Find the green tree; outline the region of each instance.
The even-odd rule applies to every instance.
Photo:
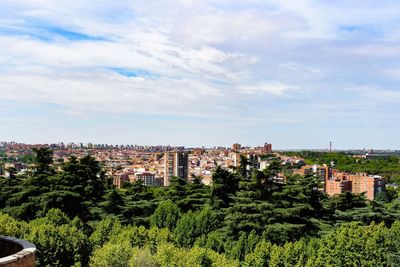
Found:
[[[175,228],[176,224],[181,216],[181,213],[177,205],[170,200],[166,200],[168,201],[161,202],[151,217],[150,222],[151,220],[151,225],[160,228],[168,227],[171,231]]]
[[[36,174],[46,174],[54,171],[51,167],[51,166],[53,162],[53,152],[50,148],[44,147],[40,147],[42,148],[34,148],[33,150],[35,154],[35,161],[34,159],[35,165],[35,170]]]
[[[115,243],[113,242],[106,243],[105,245],[98,249],[94,251],[93,255],[90,261],[90,266],[97,267],[111,267],[109,266],[118,267],[126,267],[133,266],[130,263],[131,258],[133,255],[134,251],[130,244],[129,240],[123,239]]]
[[[357,223],[349,223],[341,226],[331,233],[323,237],[321,241],[321,246],[318,252],[318,257],[315,263],[318,266],[386,266],[390,259],[391,261],[392,244],[390,237],[389,230],[381,224],[379,225],[373,224],[364,228]]]
[[[109,216],[113,216],[120,217],[122,213],[124,206],[124,199],[120,192],[119,191],[115,189],[110,189],[104,196],[104,200],[99,204],[102,210],[102,217]]]
[[[243,177],[239,184],[239,189],[236,194],[230,207],[226,210],[225,223],[225,227],[228,235],[235,236],[243,231],[249,233],[253,230],[260,234],[262,233],[265,225],[268,221],[272,214],[273,205],[262,199],[263,195],[263,188],[261,187],[261,183],[264,178],[263,173],[256,170],[250,177]]]
[[[243,266],[248,267],[260,267],[269,266],[270,255],[272,246],[271,243],[264,240],[261,240],[255,247],[253,252],[246,254],[245,259],[244,263],[243,261]]]
[[[37,249],[37,260],[39,266],[72,266],[76,264],[87,265],[90,245],[88,243],[87,237],[83,231],[76,226],[76,223],[69,221],[65,215],[58,211],[54,210],[48,212],[49,217],[45,217],[37,220],[31,221],[28,226],[29,231],[22,237],[36,245]]]
[[[124,223],[130,223],[136,225],[148,225],[150,217],[154,212],[157,206],[159,200],[155,198],[154,193],[156,187],[145,186],[140,180],[126,186],[126,190],[124,196],[124,206],[122,212],[122,219]]]
[[[117,218],[110,217],[106,217],[99,222],[94,225],[94,230],[92,234],[90,235],[89,240],[92,247],[97,248],[101,247],[104,243],[108,242],[112,236],[117,235],[122,231],[122,226],[120,222]]]
[[[239,185],[239,179],[236,175],[229,171],[225,170],[218,166],[214,172],[212,176],[211,204],[214,208],[223,208],[228,207],[232,200],[232,197],[238,189]]]
[[[190,211],[184,214],[178,222],[175,229],[173,233],[174,235],[175,242],[178,246],[187,247],[192,246],[196,239],[201,236],[206,236],[210,232],[216,229],[219,225],[219,219],[217,214],[209,207],[205,207],[204,209],[199,211],[195,212]]]

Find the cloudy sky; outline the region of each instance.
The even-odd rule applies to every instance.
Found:
[[[332,140],[335,148],[386,148],[399,149],[400,145],[400,2],[396,0],[339,0],[335,1],[297,0],[250,0],[246,1],[212,0],[158,0],[139,1],[131,0],[56,1],[48,0],[0,0],[0,140],[34,143],[63,142],[85,142],[123,144],[165,144],[195,146],[229,145],[235,141],[247,145],[260,145],[266,142],[273,143],[275,148],[327,148]]]

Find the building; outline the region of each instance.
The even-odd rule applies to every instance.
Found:
[[[193,150],[193,155],[200,156],[203,154],[203,149],[201,148],[196,148],[194,149]]]
[[[232,151],[231,156],[233,162],[233,166],[235,167],[239,167],[240,165],[241,160],[240,155],[238,152],[233,152]]]
[[[331,196],[343,193],[347,191],[351,192],[355,194],[359,194],[364,193],[367,199],[372,200],[375,198],[376,194],[384,191],[386,184],[386,179],[380,176],[375,175],[373,176],[363,173],[349,174],[340,172],[333,175],[335,176],[326,181],[326,188],[325,192]]]
[[[348,176],[348,180],[352,181],[352,192],[356,194],[366,193],[365,194],[366,198],[370,200],[374,199],[377,193],[383,192],[385,190],[386,180],[386,179],[378,175],[370,176],[364,173],[359,173],[357,174]]]
[[[241,144],[237,143],[234,143],[232,146],[232,150],[235,151],[239,151],[241,148]]]
[[[299,174],[303,176],[315,175],[315,176],[319,177],[319,178],[321,182],[321,186],[318,188],[322,191],[326,191],[326,186],[325,184],[327,180],[329,180],[332,175],[332,168],[326,165],[320,166],[315,164],[313,165],[306,165],[301,167],[300,169],[293,172],[295,174]]]
[[[157,186],[163,186],[164,184],[164,177],[162,176],[160,177],[156,176],[154,181],[154,185]]]
[[[143,172],[141,173],[136,173],[135,176],[135,180],[138,181],[138,180],[142,181],[144,185],[149,186],[154,186],[155,184],[155,174],[150,172]]]
[[[250,171],[252,171],[254,169],[259,169],[259,159],[257,155],[253,154],[248,154],[247,157],[248,165],[247,163],[246,169]]]
[[[259,170],[262,171],[266,169],[270,166],[270,162],[268,161],[262,161],[258,164],[260,164]]]
[[[325,186],[325,191],[329,196],[333,196],[337,194],[341,194],[347,191],[351,191],[352,189],[352,182],[348,180],[327,180]]]
[[[272,152],[272,144],[265,143],[263,147],[262,148],[262,153],[267,154],[273,153]]]
[[[168,186],[170,182],[171,178],[175,176],[178,177],[188,180],[188,153],[186,152],[179,152],[175,151],[173,152],[165,152],[164,157],[164,186]]]
[[[113,177],[113,183],[116,187],[116,188],[120,189],[122,187],[123,183],[128,182],[130,182],[128,174],[118,174]]]

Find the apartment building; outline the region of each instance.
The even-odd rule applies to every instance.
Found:
[[[386,183],[386,179],[380,176],[376,175],[369,175],[365,173],[348,174],[346,173],[336,173],[334,178],[326,180],[326,193],[331,196],[342,193],[348,191],[357,194],[365,193],[366,199],[373,200],[377,194],[385,190]]]
[[[188,162],[188,152],[181,152],[176,151],[172,152],[165,152],[164,155],[164,186],[168,186],[172,177],[176,176],[188,180],[189,173],[188,168],[189,163]]]
[[[149,186],[154,186],[155,184],[155,174],[150,172],[143,172],[141,173],[135,173],[135,180],[138,181],[142,181],[144,185]]]

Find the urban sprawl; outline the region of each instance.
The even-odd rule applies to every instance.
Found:
[[[67,162],[71,156],[79,158],[90,155],[96,158],[103,166],[108,176],[112,178],[114,186],[121,188],[124,183],[132,183],[139,181],[148,186],[168,186],[172,177],[179,177],[189,181],[195,178],[200,179],[203,183],[208,185],[212,183],[212,173],[218,166],[231,170],[241,165],[244,158],[246,162],[246,168],[250,171],[254,169],[264,170],[273,162],[278,162],[283,166],[285,171],[277,172],[274,176],[274,182],[285,183],[288,176],[293,174],[306,175],[314,175],[320,179],[320,190],[331,196],[345,192],[364,193],[368,199],[373,200],[376,194],[383,191],[387,185],[387,179],[378,175],[369,175],[365,173],[347,173],[336,170],[334,163],[319,165],[307,165],[303,158],[296,156],[288,156],[281,152],[272,150],[272,144],[266,142],[263,146],[253,147],[243,147],[237,143],[233,144],[230,148],[223,147],[203,148],[192,148],[165,146],[110,145],[62,143],[34,145],[11,142],[0,142],[0,149],[3,153],[3,158],[11,159],[0,165],[0,175],[9,175],[10,167],[19,174],[29,171],[32,166],[27,158],[32,154],[33,148],[44,147],[50,147],[54,152],[54,159],[55,163]],[[371,151],[361,150],[351,156],[360,158],[375,157],[386,157],[384,153],[371,154]]]

